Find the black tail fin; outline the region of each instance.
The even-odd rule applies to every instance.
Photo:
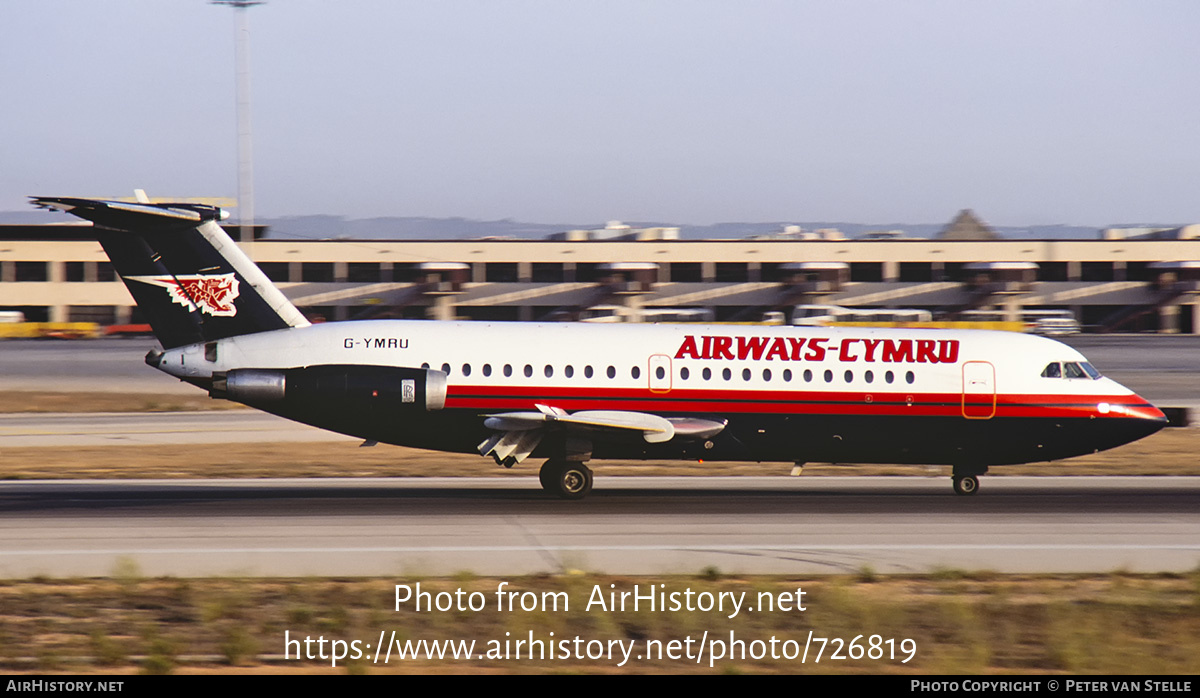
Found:
[[[76,198],[34,197],[31,202],[40,207],[65,211],[95,223],[99,241],[164,348],[265,331],[304,326],[310,324],[217,224],[223,212],[215,206],[181,203],[151,204]]]

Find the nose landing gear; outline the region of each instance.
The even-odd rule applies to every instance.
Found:
[[[956,494],[962,496],[971,496],[977,494],[980,486],[978,476],[985,474],[988,470],[987,466],[977,466],[973,467],[959,466],[955,466],[952,475],[953,489]]]
[[[974,476],[955,476],[953,479],[953,488],[955,493],[959,495],[973,495],[978,492],[979,484],[978,478]]]

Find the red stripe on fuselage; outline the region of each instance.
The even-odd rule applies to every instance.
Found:
[[[532,410],[535,404],[546,404],[566,410],[603,409],[679,414],[761,413],[766,414],[907,416],[962,416],[963,393],[882,392],[676,389],[664,394],[651,393],[643,389],[617,388],[579,388],[523,386],[457,386],[448,387],[447,409],[510,410]],[[995,417],[1038,417],[1042,418],[1119,417],[1153,415],[1146,411],[1158,411],[1137,395],[997,394]],[[990,406],[992,398],[988,396],[968,396],[967,405]],[[1098,406],[1105,402],[1111,407],[1107,413],[1100,413]]]

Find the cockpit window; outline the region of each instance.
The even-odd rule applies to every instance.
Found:
[[[1041,374],[1042,377],[1053,378],[1083,379],[1098,380],[1103,375],[1088,362],[1054,362],[1047,365]]]

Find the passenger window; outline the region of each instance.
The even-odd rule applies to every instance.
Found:
[[[421,368],[425,370],[429,370],[430,369],[430,365],[428,362],[424,362],[421,364]]]
[[[749,368],[745,368],[742,372],[742,376],[744,381],[750,381],[752,373]]]
[[[680,378],[684,380],[688,379],[690,374],[689,369],[683,366],[680,370]]]
[[[851,383],[853,380],[853,372],[850,370],[846,370],[844,374],[844,381],[847,383]]]
[[[771,381],[772,375],[770,369],[764,369],[762,375],[764,381],[767,382]]]
[[[707,367],[703,369],[702,374],[703,379],[706,381],[710,380],[712,375],[711,369]]]
[[[485,377],[489,377],[491,375],[492,369],[490,365],[485,363],[482,368],[482,372]]]
[[[527,364],[524,368],[524,374],[526,378],[532,377],[533,373],[532,366]]]
[[[616,372],[614,367],[610,365],[607,369],[607,378],[611,379],[615,378]]]
[[[833,372],[827,369],[824,373],[824,379],[826,383],[831,383],[833,380]]]
[[[573,366],[567,365],[564,369],[564,373],[567,378],[572,378],[574,371]]]
[[[470,376],[471,372],[471,368],[470,364],[463,364],[461,371],[464,376]]]
[[[544,368],[544,373],[545,377],[550,378],[553,376],[554,371],[552,365],[546,365]]]
[[[662,366],[656,367],[656,375],[657,379],[661,380],[665,378],[665,370]]]
[[[511,377],[513,372],[512,366],[506,363],[503,369],[503,373],[505,377]]]
[[[1061,371],[1060,364],[1056,362],[1048,364],[1041,374],[1042,377],[1053,378],[1061,378]]]
[[[584,371],[585,378],[592,378],[593,374],[593,369],[590,365],[586,365]]]
[[[631,375],[633,379],[638,379],[640,376],[640,371],[639,367],[635,366],[631,370]]]
[[[908,371],[905,376],[907,384],[913,384],[915,381],[915,375],[912,371]]]
[[[805,382],[811,382],[813,378],[813,373],[810,369],[805,369],[803,376]]]
[[[729,381],[732,375],[731,371],[728,367],[722,370],[722,376],[724,380]]]
[[[885,381],[889,384],[893,383],[894,379],[894,373],[890,370],[885,373]]]
[[[451,368],[449,364],[448,363],[444,363],[441,368],[442,372],[446,373],[448,376],[451,372]]]
[[[785,369],[783,372],[783,380],[786,382],[790,382],[792,379],[792,373],[790,369]]]
[[[869,384],[873,382],[873,372],[869,370],[865,372],[864,377],[865,381]]]

